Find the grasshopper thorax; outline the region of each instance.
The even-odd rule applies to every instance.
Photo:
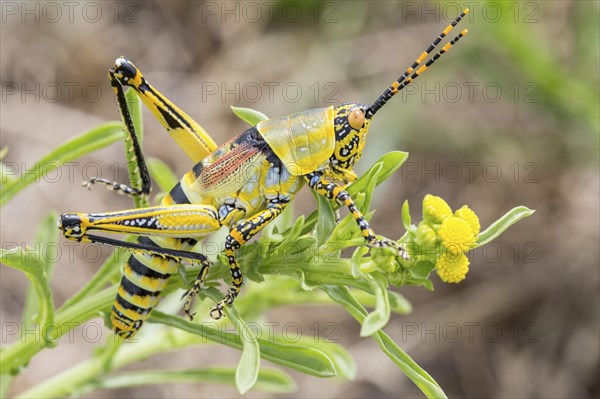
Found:
[[[369,106],[364,104],[353,102],[348,102],[337,105],[334,109],[334,115],[335,149],[332,155],[332,163],[341,168],[350,170],[355,163],[359,160],[362,154],[371,120],[367,112]]]

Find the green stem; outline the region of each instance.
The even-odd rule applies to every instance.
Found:
[[[102,310],[107,308],[116,295],[117,287],[113,286],[85,299],[65,310],[56,314],[54,321],[57,333],[53,338],[57,340],[62,336],[88,320],[96,316]],[[0,352],[0,360],[3,370],[16,370],[27,363],[31,358],[45,347],[45,341],[37,339],[35,335],[28,334],[21,338],[25,338],[11,345]]]
[[[351,261],[344,259],[335,261],[312,264],[294,264],[274,262],[260,268],[266,274],[280,275],[282,274],[297,277],[299,273],[303,273],[307,281],[321,284],[340,285],[350,285],[369,292],[370,288],[367,282],[354,279],[351,272]],[[112,286],[97,293],[83,298],[77,303],[72,303],[67,307],[62,309],[56,314],[55,319],[57,333],[55,339],[59,338],[81,324],[95,317],[102,311],[107,311],[116,294],[117,286]],[[11,345],[0,352],[0,360],[4,370],[15,370],[25,364],[36,354],[44,348],[45,343],[36,341],[35,336],[26,335],[24,339]],[[172,291],[180,286],[178,279],[170,279],[168,286],[165,290],[165,294]],[[186,273],[190,282],[195,278],[197,271],[190,269]]]
[[[69,396],[77,393],[87,384],[102,375],[107,373],[104,356],[95,356],[51,378],[20,394],[18,398],[53,398]],[[194,344],[203,343],[202,338],[193,335],[176,332],[167,333],[163,331],[148,340],[134,344],[124,344],[114,356],[110,364],[110,369],[118,369],[128,364],[145,359],[162,352],[168,352]],[[112,335],[109,339],[113,339]]]
[[[393,341],[390,337],[381,330],[370,336],[376,341],[383,351],[421,390],[428,398],[446,398],[445,394],[437,382],[398,346]],[[325,286],[321,288],[336,302],[343,306],[353,318],[354,318],[362,325],[368,314],[362,305],[353,298],[348,289],[344,287],[327,287]]]

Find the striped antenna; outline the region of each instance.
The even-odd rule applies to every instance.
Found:
[[[413,72],[435,48],[448,33],[461,21],[463,17],[469,13],[469,9],[467,8],[447,26],[433,42],[429,46],[398,79],[391,84],[367,110],[367,117],[371,117],[382,107],[386,104],[388,100],[405,87],[429,67],[455,44],[459,40],[469,32],[465,28],[461,33],[448,43],[433,57],[423,65],[415,72]]]

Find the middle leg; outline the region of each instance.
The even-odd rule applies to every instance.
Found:
[[[225,253],[227,257],[232,278],[232,283],[223,299],[214,306],[210,312],[210,316],[216,320],[222,318],[224,307],[233,303],[240,291],[243,283],[243,276],[235,256],[235,250],[239,248],[281,214],[288,202],[274,202],[268,204],[265,210],[248,219],[242,221],[233,227],[226,239],[225,244]],[[188,301],[191,301],[196,293],[192,290],[188,297]]]

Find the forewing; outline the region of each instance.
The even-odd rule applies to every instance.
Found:
[[[233,148],[217,160],[203,169],[200,175],[194,184],[193,189],[207,196],[214,197],[222,197],[236,193],[239,189],[251,179],[256,179],[262,165],[266,157],[259,147],[251,143],[245,143]]]

